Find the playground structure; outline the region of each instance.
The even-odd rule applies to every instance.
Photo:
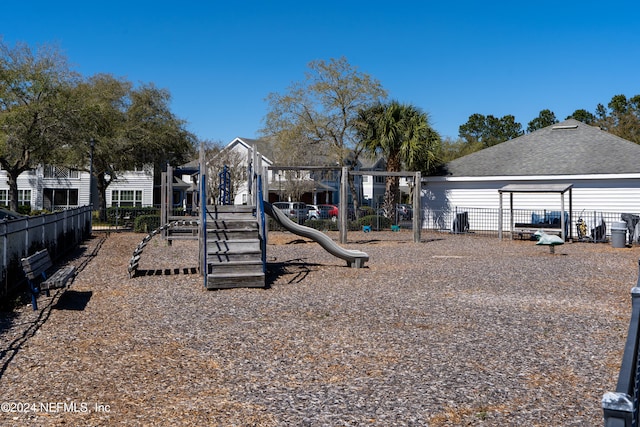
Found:
[[[207,168],[203,147],[201,147],[199,166],[199,196],[197,206],[198,216],[172,216],[173,180],[173,170],[169,167],[162,177],[161,200],[161,226],[147,235],[134,250],[128,269],[130,278],[136,275],[143,250],[154,236],[162,236],[170,246],[173,240],[198,240],[199,253],[198,269],[204,280],[204,286],[208,289],[221,289],[241,287],[266,287],[266,244],[268,236],[268,229],[265,215],[269,215],[284,228],[292,233],[306,237],[318,243],[331,254],[346,261],[349,267],[362,268],[370,258],[366,253],[355,250],[348,250],[340,246],[320,231],[300,225],[288,219],[285,214],[264,200],[267,169],[262,167],[261,161],[262,157],[255,149],[249,154],[247,187],[251,196],[246,205],[216,204],[208,206],[207,183]],[[216,200],[229,202],[231,198],[225,192],[228,185],[220,185],[221,191]]]

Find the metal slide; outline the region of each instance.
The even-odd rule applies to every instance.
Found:
[[[357,250],[351,250],[345,249],[335,243],[332,239],[322,232],[318,230],[298,224],[287,217],[287,215],[264,200],[264,212],[276,220],[282,227],[293,233],[310,239],[318,243],[329,253],[336,257],[346,260],[349,267],[360,268],[364,267],[364,263],[369,260],[368,254]]]

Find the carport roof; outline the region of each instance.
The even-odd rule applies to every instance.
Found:
[[[498,190],[501,193],[564,193],[572,188],[572,184],[543,184],[545,185],[537,184],[508,184]]]

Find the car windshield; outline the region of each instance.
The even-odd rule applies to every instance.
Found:
[[[6,209],[4,209],[0,208],[0,220],[11,220],[23,218],[26,216],[16,212]]]

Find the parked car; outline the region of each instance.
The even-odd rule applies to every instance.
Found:
[[[337,206],[328,204],[321,204],[323,205],[319,205],[319,207],[327,212],[327,218],[333,220],[331,221],[336,221],[338,217],[339,211]]]
[[[11,220],[12,220],[24,218],[27,216],[4,208],[0,208],[0,221]]]
[[[308,215],[308,219],[319,220],[330,219],[329,213],[330,207],[329,205],[307,205],[309,210]]]
[[[411,220],[413,215],[413,213],[412,206],[407,204],[399,204],[397,205],[396,206],[396,210],[398,214],[398,218],[401,220]]]
[[[309,204],[307,206],[308,210],[307,219],[312,220],[318,220],[320,216],[320,213],[317,205]]]
[[[277,202],[272,205],[280,209],[284,213],[291,219],[297,221],[298,223],[302,223],[308,218],[308,214],[309,210],[307,206],[304,202]]]
[[[412,205],[406,204],[396,204],[396,211],[395,215],[397,220],[411,220],[413,216],[413,212]],[[383,208],[378,208],[375,212],[377,215],[384,216],[388,215],[386,209]]]

